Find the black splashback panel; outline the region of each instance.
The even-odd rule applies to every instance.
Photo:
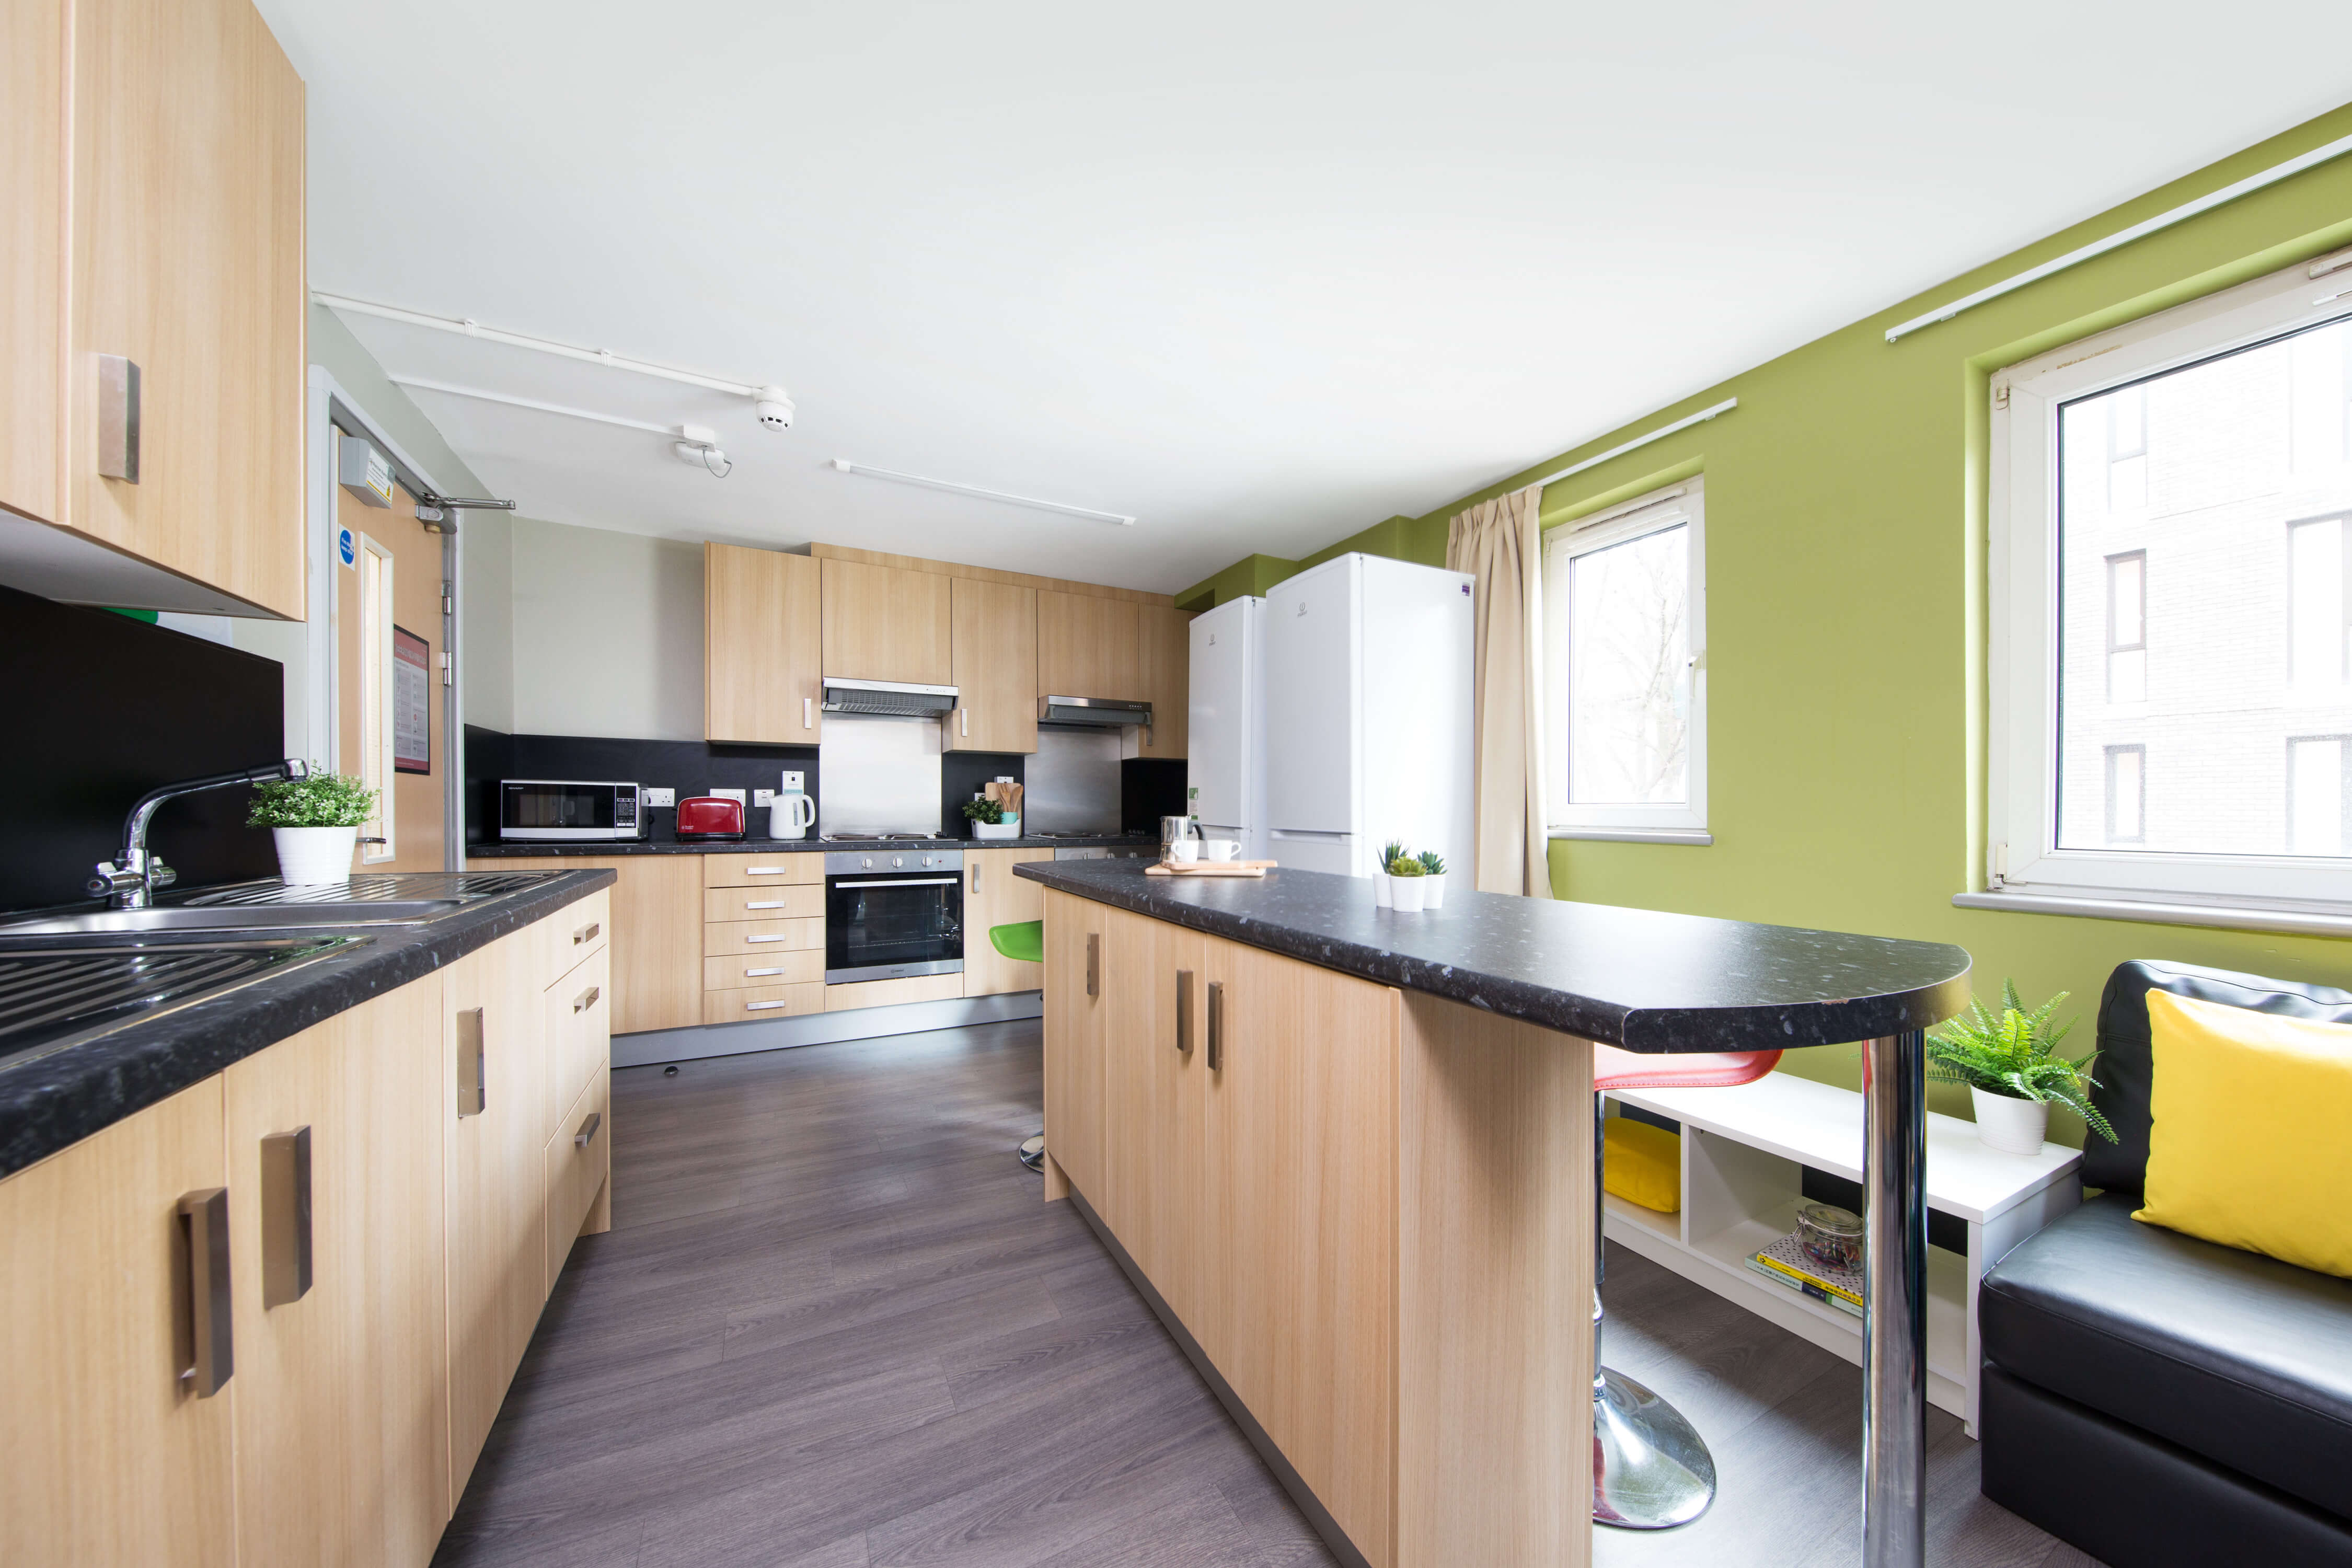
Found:
[[[745,790],[747,831],[753,839],[765,837],[766,812],[750,805],[751,790],[776,788],[781,771],[795,770],[804,773],[804,789],[814,802],[819,795],[818,749],[802,746],[769,746],[686,741],[642,740],[503,733],[469,725],[467,729],[467,841],[472,844],[498,839],[497,781],[506,778],[635,783],[643,786],[674,788],[679,799],[723,787]],[[675,839],[675,809],[654,809],[647,812],[648,837],[657,842]]]
[[[166,782],[267,765],[284,754],[283,668],[276,661],[107,611],[63,605],[0,586],[0,682],[12,736],[8,766],[0,769],[0,910],[37,907],[79,900],[95,864],[117,851],[124,816],[142,794]],[[242,785],[167,802],[152,820],[148,843],[178,874],[181,888],[276,874],[274,844],[268,830],[245,826],[251,791]]]

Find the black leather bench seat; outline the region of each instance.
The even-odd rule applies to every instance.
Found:
[[[2092,1200],[2013,1249],[1983,1282],[1979,1316],[1984,1356],[2011,1376],[2163,1438],[2338,1516],[2352,1520],[2352,1282],[2136,1222],[2137,1195],[2112,1193]]]

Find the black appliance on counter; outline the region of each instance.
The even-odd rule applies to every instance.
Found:
[[[961,850],[912,848],[832,851],[825,853],[825,983],[837,984],[961,972],[964,967]]]

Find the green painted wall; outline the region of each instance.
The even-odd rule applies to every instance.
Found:
[[[2349,106],[1930,290],[1415,520],[1393,519],[1337,546],[1429,560],[1461,508],[1735,395],[1736,411],[1551,486],[1543,500],[1548,523],[1702,470],[1707,489],[1710,847],[1554,841],[1550,867],[1559,897],[1958,943],[1972,952],[1981,991],[2011,975],[2030,998],[2068,989],[2084,1046],[2105,975],[2121,960],[2147,955],[2352,986],[2352,944],[2342,941],[1953,909],[1951,896],[1983,885],[1987,374],[2074,339],[2352,242],[2352,156],[2336,161],[1888,345],[1886,327],[2352,132]],[[1790,1055],[1784,1070],[1858,1085],[1859,1050],[1834,1047]],[[1937,1108],[1966,1115],[1966,1095],[1939,1085]],[[2080,1141],[2074,1122],[2053,1135]]]

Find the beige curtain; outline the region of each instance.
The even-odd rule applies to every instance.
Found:
[[[1551,898],[1542,781],[1540,485],[1476,505],[1451,520],[1445,564],[1475,576],[1475,713],[1476,889],[1485,891]]]

